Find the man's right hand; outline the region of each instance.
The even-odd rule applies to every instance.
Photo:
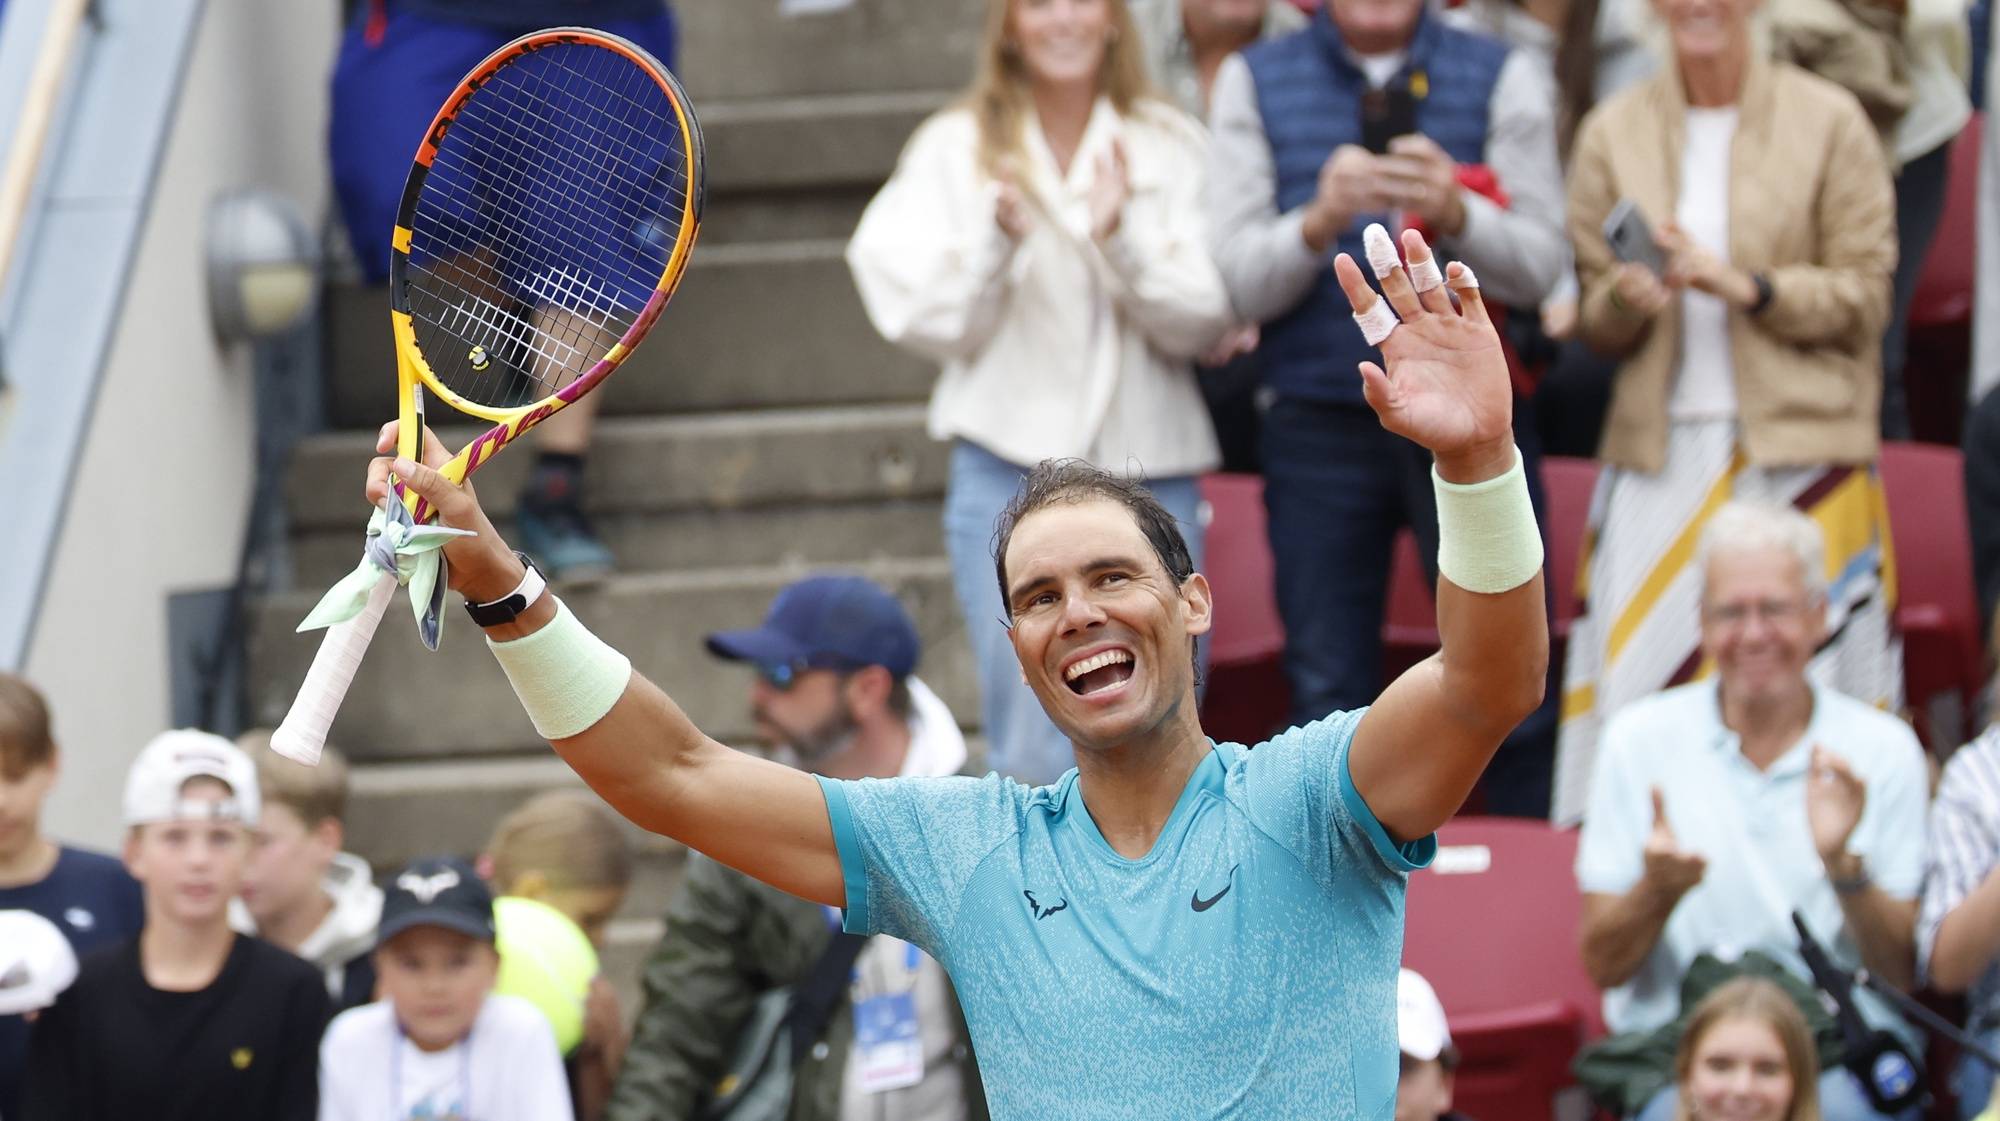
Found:
[[[1672,295],[1672,290],[1645,265],[1634,262],[1626,262],[1619,265],[1614,275],[1613,292],[1617,303],[1626,313],[1637,317],[1650,319],[1666,306]]]
[[[1666,899],[1677,900],[1701,881],[1705,871],[1705,857],[1682,850],[1666,817],[1662,790],[1655,786],[1651,791],[1653,822],[1643,850],[1644,868],[1642,878]]]
[[[1362,214],[1389,210],[1392,206],[1382,191],[1383,177],[1377,156],[1363,148],[1350,144],[1337,147],[1321,167],[1316,195],[1307,205],[1302,231],[1303,240],[1314,253],[1324,252]]]
[[[364,494],[371,505],[377,505],[391,493],[389,478],[391,471],[428,502],[442,525],[471,531],[474,536],[455,538],[444,547],[449,586],[474,604],[494,601],[511,593],[525,576],[525,568],[501,538],[480,505],[470,483],[452,484],[437,470],[453,456],[427,427],[422,440],[422,465],[394,459],[400,422],[390,421],[378,433],[377,451],[383,453],[371,461]]]

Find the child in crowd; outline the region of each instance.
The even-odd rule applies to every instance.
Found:
[[[1400,1062],[1394,1121],[1468,1121],[1452,1109],[1454,1073],[1458,1063],[1458,1053],[1451,1040],[1445,1013],[1433,987],[1419,974],[1407,968],[1400,970],[1398,989],[1398,1027]]]
[[[18,676],[0,672],[0,910],[29,910],[54,924],[69,941],[75,956],[81,957],[100,946],[136,936],[144,919],[140,887],[115,858],[55,843],[42,832],[41,813],[58,773],[58,754],[46,705],[39,692]],[[0,1015],[0,1119],[18,1116],[29,1035],[27,1020],[21,1015]]]
[[[371,959],[383,896],[365,859],[342,851],[349,775],[344,757],[329,744],[316,767],[303,765],[271,750],[269,729],[240,735],[236,743],[254,759],[263,807],[240,897],[232,906],[231,923],[305,959],[321,970],[336,1011],[373,1001],[375,980]]]
[[[564,1054],[578,1118],[590,1121],[602,1114],[629,1040],[629,1030],[613,988],[599,971],[597,957],[611,919],[622,904],[631,880],[631,853],[621,822],[601,801],[582,791],[557,790],[536,796],[501,821],[487,847],[483,869],[501,897],[497,912],[502,960],[498,991],[528,997],[547,1015]]]
[[[33,1023],[22,1117],[30,1121],[310,1121],[317,1109],[316,1046],[330,1007],[318,972],[289,953],[229,928],[228,903],[239,891],[260,809],[254,766],[230,741],[201,731],[180,730],[161,734],[144,747],[128,773],[122,806],[126,823],[125,864],[144,889],[145,921],[138,936],[100,949],[83,959],[76,982]]]
[[[492,992],[497,970],[493,897],[471,866],[452,858],[418,860],[397,875],[384,900],[374,965],[384,1000],[342,1013],[329,1027],[321,1047],[321,1121],[399,1121],[475,1117],[482,1121],[569,1121],[573,1116],[559,1056],[547,1022],[528,1001]]]

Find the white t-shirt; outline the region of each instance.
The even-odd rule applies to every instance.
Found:
[[[1718,297],[1689,288],[1681,292],[1679,366],[1669,404],[1669,417],[1674,421],[1730,419],[1737,415],[1728,303]],[[1729,210],[1730,152],[1739,113],[1735,107],[1687,109],[1686,136],[1682,155],[1679,198],[1674,220],[1692,241],[1726,263],[1729,259]]]
[[[423,1052],[404,1036],[387,1000],[349,1010],[333,1020],[321,1042],[319,1121],[573,1121],[573,1109],[561,1060],[549,1023],[531,1003],[515,996],[489,995],[465,1040],[440,1052]]]

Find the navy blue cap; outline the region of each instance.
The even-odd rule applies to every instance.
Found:
[[[856,575],[824,575],[806,578],[783,589],[774,600],[760,628],[719,632],[706,637],[707,648],[718,657],[765,666],[848,669],[879,665],[899,679],[914,671],[920,652],[920,641],[913,622],[895,596],[871,581]]]
[[[495,941],[492,892],[469,863],[455,857],[431,857],[418,859],[399,872],[385,893],[377,936],[378,946],[404,931],[417,926],[439,926],[490,943]]]

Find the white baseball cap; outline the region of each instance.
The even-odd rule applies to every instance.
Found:
[[[76,978],[78,965],[72,947],[59,928],[41,915],[25,910],[0,910],[0,1014],[16,1015],[49,1007]]]
[[[1398,1030],[1400,1051],[1414,1059],[1428,1061],[1436,1059],[1451,1042],[1444,1010],[1433,988],[1425,978],[1410,969],[1405,968],[1400,971],[1398,985]]]
[[[260,790],[253,760],[226,738],[192,728],[163,732],[144,746],[128,772],[123,802],[124,821],[128,826],[180,820],[229,820],[255,827],[260,814]],[[192,802],[181,799],[182,785],[195,777],[212,777],[230,789],[231,797],[218,802]]]

